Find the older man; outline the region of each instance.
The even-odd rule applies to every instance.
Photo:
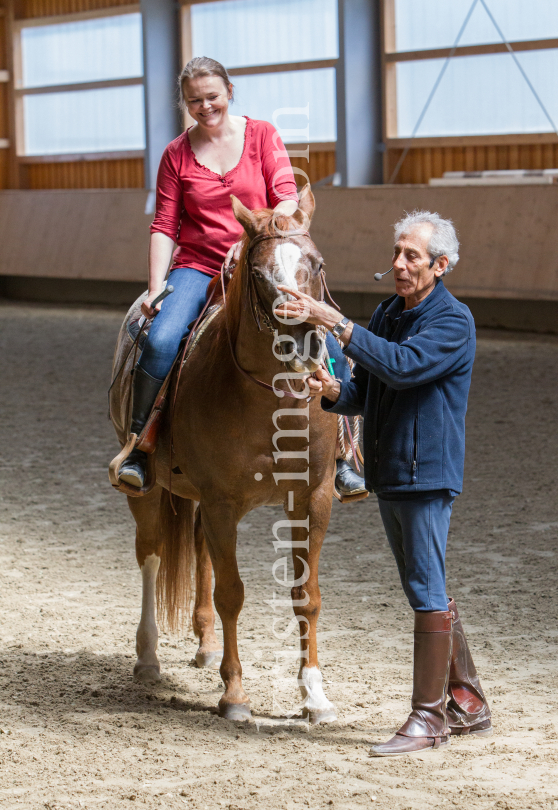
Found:
[[[390,741],[373,746],[372,752],[380,757],[404,754],[449,744],[451,734],[489,734],[492,730],[489,711],[453,599],[448,599],[445,588],[445,552],[453,501],[462,489],[465,442],[465,416],[475,349],[475,326],[469,309],[446,290],[442,279],[457,263],[459,245],[452,223],[433,213],[417,210],[396,224],[393,263],[396,294],[379,305],[367,329],[340,316],[336,310],[297,291],[283,289],[294,297],[277,309],[279,315],[301,317],[304,311],[309,322],[324,325],[341,337],[345,354],[357,362],[350,382],[340,384],[321,369],[309,383],[312,392],[323,394],[322,407],[333,413],[364,416],[366,488],[377,495],[381,517],[396,561],[405,594],[415,613],[412,712]]]

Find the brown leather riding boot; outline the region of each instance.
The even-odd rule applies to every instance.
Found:
[[[450,599],[448,610],[453,614],[453,647],[448,687],[447,716],[452,735],[474,734],[479,736],[492,734],[491,715],[490,710],[479,679],[467,642],[454,600]]]
[[[378,756],[390,756],[406,754],[446,745],[450,743],[450,730],[447,724],[445,708],[447,686],[452,648],[452,612],[436,611],[434,612],[415,612],[413,693],[412,698],[412,711],[405,723],[388,742],[374,745],[371,750],[372,754]]]

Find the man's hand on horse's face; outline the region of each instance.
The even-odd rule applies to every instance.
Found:
[[[316,325],[322,325],[329,329],[336,325],[342,318],[339,312],[332,307],[322,302],[317,301],[310,296],[297,290],[294,290],[283,285],[278,285],[277,289],[293,297],[296,300],[288,300],[283,302],[274,310],[274,314],[279,318],[286,320],[290,318]]]

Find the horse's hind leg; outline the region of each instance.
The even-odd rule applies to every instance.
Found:
[[[141,616],[136,635],[136,645],[137,659],[134,669],[134,677],[141,682],[149,683],[161,681],[160,666],[156,652],[158,640],[158,631],[156,619],[155,596],[156,581],[161,557],[161,544],[158,534],[159,508],[162,489],[157,486],[149,493],[139,498],[128,498],[129,506],[136,522],[136,556],[142,575],[142,601]]]
[[[201,524],[200,511],[198,507],[195,522],[196,582],[196,589],[192,623],[194,631],[199,640],[199,647],[195,656],[197,667],[215,667],[220,664],[223,652],[222,647],[215,634],[215,616],[213,608],[212,589],[212,564]]]
[[[319,558],[324,537],[328,527],[331,509],[331,487],[328,482],[312,493],[304,514],[295,512],[295,516],[303,520],[309,516],[309,532],[303,527],[292,527],[294,576],[301,584],[292,588],[293,608],[299,623],[301,651],[301,663],[298,682],[303,699],[303,714],[314,724],[333,721],[337,719],[335,708],[324,694],[322,675],[319,668],[317,642],[317,624],[321,607],[321,596],[318,581]],[[292,518],[294,514],[286,512]]]
[[[238,517],[233,506],[222,501],[208,505],[202,501],[200,508],[202,525],[215,573],[215,605],[222,622],[224,642],[223,657],[219,672],[225,685],[225,691],[219,702],[219,714],[227,719],[243,721],[251,719],[249,700],[242,686],[242,669],[239,658],[237,642],[237,623],[244,599],[244,587],[239,574],[236,556],[236,529]]]

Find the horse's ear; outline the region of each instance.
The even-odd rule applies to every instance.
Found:
[[[292,216],[308,231],[315,209],[315,199],[309,182],[303,188],[299,194],[299,205],[297,210]]]
[[[257,220],[253,213],[245,206],[241,202],[237,197],[231,194],[230,196],[234,215],[236,219],[243,227],[250,238],[254,238],[257,232]]]

